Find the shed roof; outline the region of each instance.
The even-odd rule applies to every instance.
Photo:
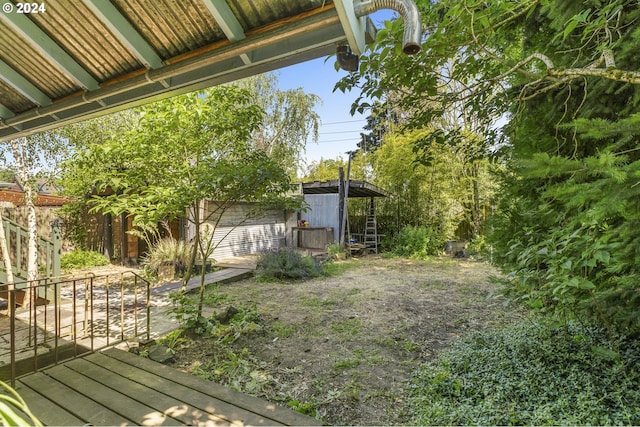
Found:
[[[385,190],[365,181],[349,180],[349,188],[348,197],[386,197],[390,194]],[[333,180],[329,181],[318,181],[301,183],[303,194],[337,194],[339,191],[340,180]]]
[[[348,42],[356,54],[360,49],[360,38],[354,43],[354,32],[369,40],[375,31],[369,19],[354,17],[354,0],[50,0],[33,3],[5,0],[0,15],[0,141],[30,134],[167,97],[227,82],[335,53],[336,45]]]

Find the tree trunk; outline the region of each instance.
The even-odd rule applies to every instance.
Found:
[[[27,279],[30,286],[36,286],[38,278],[38,267],[37,260],[38,250],[37,245],[38,241],[37,230],[37,223],[35,206],[34,201],[37,195],[31,185],[26,185],[24,188],[25,205],[27,209],[28,248],[27,255]],[[33,302],[31,299],[31,292],[27,289],[23,302],[23,307],[30,307]]]
[[[8,291],[13,289],[14,280],[12,268],[12,265],[7,242],[2,214],[0,212],[0,248],[2,252],[2,259],[4,264],[6,276],[7,277]]]
[[[27,147],[28,141],[24,138],[11,140],[12,153],[16,164],[16,172],[24,191],[24,198],[27,211],[28,244],[27,259],[27,279],[32,286],[38,283],[32,283],[38,279],[37,250],[37,223],[35,207],[35,200],[37,196],[33,183],[27,152]],[[23,302],[23,306],[28,308],[31,304],[31,292],[27,289]]]
[[[122,213],[120,218],[121,228],[120,238],[121,242],[121,265],[127,265],[128,259],[128,250],[127,229],[128,221],[126,213]]]
[[[471,239],[476,238],[480,234],[482,222],[481,211],[480,207],[479,184],[479,165],[476,160],[472,165],[472,173],[473,195],[473,204],[472,227],[472,234]]]
[[[193,246],[191,254],[182,283],[182,292],[185,292],[186,290],[187,283],[191,277],[196,258],[197,253],[199,244],[200,230],[200,202],[198,201],[192,206],[194,209],[194,217],[193,219],[195,227],[195,234],[193,240]]]
[[[113,220],[112,215],[107,213],[103,217],[103,238],[104,254],[106,258],[110,261],[112,260],[114,255],[113,236]]]

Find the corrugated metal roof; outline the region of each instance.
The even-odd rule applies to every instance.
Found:
[[[176,0],[115,0],[114,3],[135,28],[160,56],[164,60],[196,49],[217,41],[225,39],[225,35],[219,28],[204,4],[199,2]]]
[[[97,81],[102,81],[131,72],[143,66],[91,11],[85,4],[76,0],[47,0],[46,6],[47,12],[29,15],[32,21],[59,45],[63,46],[67,53],[94,77]]]
[[[72,80],[66,77],[62,71],[48,60],[43,54],[21,35],[6,25],[0,20],[0,59],[16,73],[52,99],[62,97],[77,90]],[[8,76],[3,71],[4,81],[15,88],[15,76]],[[15,112],[13,104],[4,106]],[[14,90],[15,94],[20,94],[24,89]],[[32,101],[29,107],[35,107],[36,103]],[[4,105],[4,98],[0,102]]]
[[[353,27],[344,17],[344,9],[353,8],[351,0],[53,0],[35,3],[23,3],[16,0],[4,0],[0,14],[0,141],[22,136],[161,98],[199,89],[335,53],[336,44],[346,42],[345,29]]]

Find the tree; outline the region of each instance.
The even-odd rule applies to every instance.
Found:
[[[246,90],[252,95],[257,104],[265,113],[261,126],[257,127],[252,134],[252,140],[256,147],[278,161],[289,173],[291,177],[295,177],[302,163],[302,157],[308,140],[317,141],[320,118],[313,108],[322,101],[317,95],[305,93],[302,88],[283,90],[277,88],[277,76],[271,73],[250,77],[233,84]]]
[[[493,225],[497,260],[512,277],[511,289],[516,297],[555,313],[587,316],[610,325],[640,328],[634,316],[640,304],[637,298],[636,261],[626,247],[636,241],[632,202],[636,190],[631,177],[637,161],[637,134],[631,126],[638,103],[638,73],[634,50],[638,40],[639,4],[625,0],[574,2],[551,0],[481,2],[444,0],[423,3],[422,13],[426,31],[422,53],[411,58],[399,54],[395,46],[400,34],[399,22],[387,23],[371,52],[361,57],[360,71],[345,78],[336,86],[341,89],[358,88],[362,95],[352,109],[366,110],[372,106],[366,98],[388,100],[391,93],[409,128],[438,125],[449,111],[463,111],[473,117],[476,135],[494,150],[500,142],[506,166],[499,204],[500,220]],[[459,145],[460,128],[441,128],[443,140]],[[499,120],[507,123],[502,132],[496,132]]]
[[[236,201],[255,202],[257,215],[260,208],[272,207],[290,200],[281,196],[289,190],[289,180],[285,171],[262,151],[256,149],[250,142],[251,136],[260,124],[263,112],[248,92],[232,86],[218,86],[202,92],[188,94],[164,100],[138,109],[139,123],[135,129],[115,135],[104,143],[91,145],[77,152],[73,159],[73,166],[78,169],[90,168],[94,165],[107,165],[109,170],[99,169],[93,180],[99,193],[109,190],[110,195],[93,198],[94,210],[115,215],[126,214],[133,217],[133,225],[154,230],[160,221],[184,216],[192,225],[193,250],[183,283],[189,280],[197,253],[205,261],[219,241],[214,243],[212,230],[205,230],[204,223],[210,223],[214,229],[225,210]],[[207,209],[206,200],[216,201],[215,208]],[[201,296],[204,289],[204,268],[201,277]]]
[[[339,179],[339,169],[342,168],[345,174],[348,168],[348,161],[340,157],[333,159],[321,159],[318,161],[314,161],[308,166],[304,175],[301,179],[303,181],[327,181]],[[369,159],[364,153],[358,152],[351,158],[350,179],[359,180],[367,180],[371,178],[371,174],[369,164]]]
[[[50,178],[52,172],[50,166],[55,163],[56,158],[64,153],[63,147],[49,143],[38,135],[27,138],[18,138],[1,144],[2,156],[6,169],[12,171],[23,189],[25,205],[27,212],[27,222],[26,226],[28,234],[27,253],[27,281],[32,282],[37,280],[39,275],[38,266],[38,249],[37,245],[38,241],[35,202],[38,195],[36,183],[39,178]],[[30,292],[26,292],[22,305],[27,306],[31,305]],[[5,261],[6,271],[10,281],[13,277],[11,266]],[[4,244],[6,249],[6,240]]]
[[[383,142],[383,137],[392,125],[397,125],[398,121],[395,113],[395,109],[391,110],[382,108],[376,108],[375,103],[371,114],[367,118],[367,124],[362,128],[369,133],[361,133],[361,141],[357,143],[359,149],[365,152],[374,152],[380,147]]]
[[[473,1],[442,0],[434,2],[418,1],[425,29],[425,39],[422,52],[412,57],[400,54],[401,21],[386,22],[369,53],[360,56],[360,69],[341,80],[335,87],[341,90],[357,89],[362,93],[351,108],[361,112],[372,107],[370,99],[381,100],[383,108],[393,93],[393,104],[410,117],[410,125],[425,124],[449,110],[452,103],[464,102],[467,110],[473,113],[488,132],[495,121],[518,104],[589,78],[637,84],[640,74],[624,57],[629,42],[637,37],[634,24],[638,12],[636,3],[626,0],[615,0],[604,2],[565,2],[557,0],[497,1],[484,3]],[[453,62],[454,68],[447,67]]]
[[[432,132],[431,128],[403,133],[389,133],[381,147],[376,151],[372,162],[375,173],[374,183],[390,192],[392,197],[378,204],[378,221],[387,233],[395,233],[407,225],[420,226],[425,225],[430,227],[444,239],[453,237],[457,226],[462,217],[462,208],[460,202],[460,165],[449,150],[439,145],[433,145],[429,151],[430,162],[419,163],[414,147],[417,142],[427,137]]]
[[[111,232],[112,226],[112,215],[107,213],[103,216],[102,221],[103,234],[100,239],[92,238],[93,224],[89,221],[90,198],[95,192],[95,185],[96,177],[110,173],[119,164],[101,163],[95,164],[89,168],[76,168],[73,163],[74,159],[65,159],[60,163],[56,177],[62,189],[62,193],[71,201],[62,207],[62,214],[65,218],[65,225],[66,238],[70,239],[77,247],[90,250],[102,251],[109,260],[115,257]],[[65,126],[44,133],[42,137],[50,141],[67,146],[70,153],[78,152],[94,146],[105,144],[123,132],[132,131],[138,127],[139,115],[131,110],[125,110],[120,112],[95,118]]]

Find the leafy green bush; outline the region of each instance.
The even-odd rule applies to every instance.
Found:
[[[160,266],[167,264],[173,264],[178,274],[185,271],[192,249],[192,245],[186,242],[176,240],[172,238],[165,238],[159,240],[152,246],[147,254],[143,257],[142,262],[147,272],[156,275]]]
[[[490,253],[491,247],[484,236],[480,235],[473,239],[469,244],[467,249],[470,255],[475,258],[484,258],[488,259],[490,257]]]
[[[441,254],[445,243],[445,237],[435,229],[424,226],[412,226],[408,225],[401,229],[400,232],[386,239],[383,243],[383,247],[393,255],[396,256],[422,259],[427,257]]]
[[[261,329],[261,318],[255,305],[249,307],[241,306],[235,307],[229,306],[226,311],[219,313],[215,312],[208,317],[200,314],[198,308],[199,297],[178,291],[168,294],[173,306],[169,311],[179,323],[181,327],[191,331],[198,335],[206,336],[225,344],[233,343],[240,335],[257,331]],[[206,296],[204,304],[210,306],[218,305],[227,299],[227,295],[216,292]]]
[[[74,251],[61,255],[61,268],[65,269],[84,268],[107,265],[111,262],[102,254],[94,251],[74,250]]]
[[[637,141],[640,134],[640,113],[616,122],[601,120],[575,120],[568,129],[586,139],[575,144],[587,152],[580,154],[572,147],[569,153],[555,154],[544,152],[529,154],[515,163],[518,167],[513,174],[504,177],[504,184],[490,238],[495,249],[494,260],[508,276],[510,296],[528,305],[562,317],[579,315],[612,327],[640,331],[640,279],[638,246],[640,242],[640,187],[637,180],[640,175],[640,153],[637,149]]]
[[[413,415],[412,424],[432,425],[640,425],[640,342],[631,338],[617,338],[612,349],[611,340],[603,329],[571,323],[561,326],[555,326],[548,323],[523,322],[502,330],[478,332],[458,342],[431,364],[427,364],[417,373],[410,390],[410,404]]]
[[[322,275],[322,267],[314,258],[307,256],[303,256],[297,251],[287,248],[283,248],[275,252],[266,252],[259,256],[257,264],[257,276],[262,279],[292,280],[299,279],[306,279]]]
[[[342,245],[338,243],[333,243],[328,245],[327,245],[326,249],[328,254],[331,255],[345,254],[345,247]]]

